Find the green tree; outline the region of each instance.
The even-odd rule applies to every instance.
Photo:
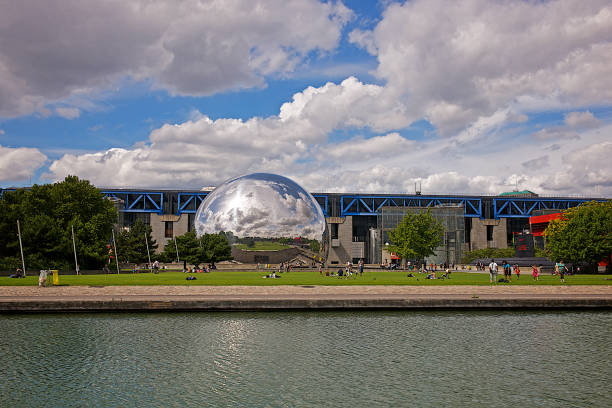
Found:
[[[81,269],[96,268],[101,267],[107,256],[105,245],[109,239],[112,227],[117,218],[117,211],[111,202],[103,198],[101,192],[87,181],[74,176],[67,176],[64,181],[49,185],[35,185],[29,190],[23,189],[5,193],[4,199],[0,201],[0,258],[11,260],[20,260],[16,221],[20,220],[22,239],[27,269],[51,268],[56,269],[74,269],[74,260],[71,229],[74,229],[78,260]]]
[[[612,253],[612,201],[600,202],[593,201],[564,211],[561,217],[551,221],[545,230],[546,248],[552,260],[557,261],[563,260],[570,263],[583,262],[591,263],[592,267],[598,262],[606,259],[610,262],[610,257]]]
[[[160,256],[161,260],[168,262],[176,261],[176,249],[178,249],[180,261],[186,261],[191,264],[195,264],[199,260],[198,254],[200,246],[199,240],[198,240],[194,231],[190,231],[182,235],[175,237],[176,243],[176,248],[175,245],[174,240],[167,242]]]
[[[119,258],[120,263],[143,263],[148,262],[147,245],[147,240],[150,254],[153,255],[158,246],[156,242],[152,237],[152,227],[139,220],[130,228],[123,230],[116,235],[116,241]]]
[[[427,212],[415,213],[408,212],[403,219],[395,229],[389,232],[390,245],[387,247],[388,251],[395,253],[403,259],[416,259],[421,260],[430,255],[434,254],[434,249],[442,243],[444,228],[442,224],[434,218],[429,209]]]
[[[231,248],[225,237],[217,234],[206,234],[200,238],[201,248],[203,254],[202,263],[212,262],[213,263],[231,259]]]
[[[206,234],[198,239],[194,231],[191,231],[176,237],[176,245],[178,248],[180,260],[185,261],[190,264],[197,265],[204,263],[211,263],[231,259],[231,248],[226,238],[225,234]],[[166,261],[171,261],[176,259],[176,249],[173,241],[169,241],[164,248],[160,258]]]

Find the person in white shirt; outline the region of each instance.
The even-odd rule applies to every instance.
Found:
[[[497,281],[497,267],[498,267],[497,263],[495,263],[494,259],[491,259],[491,261],[489,265],[490,281],[490,283],[493,283]]]

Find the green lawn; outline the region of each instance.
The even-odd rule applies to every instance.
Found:
[[[281,250],[286,249],[291,247],[281,243],[276,242],[262,241],[256,241],[253,247],[249,247],[245,244],[235,244],[236,247],[242,250],[257,250],[261,251],[270,250]]]
[[[425,275],[417,273],[415,277],[407,277],[407,271],[377,271],[367,272],[361,277],[345,279],[344,278],[320,276],[317,271],[295,271],[281,274],[281,279],[264,279],[265,272],[261,271],[214,271],[210,273],[190,274],[198,279],[190,282],[184,279],[189,275],[181,272],[161,272],[157,274],[146,273],[136,274],[129,273],[89,275],[60,275],[60,284],[74,286],[106,286],[129,285],[242,285],[252,286],[275,285],[489,285],[488,274],[454,272],[451,280],[425,280]],[[567,277],[565,285],[612,285],[612,275],[576,275]],[[518,282],[515,278],[511,283],[498,283],[498,285],[561,285],[559,278],[548,275],[540,277],[539,281],[533,281],[530,275],[523,275]],[[22,279],[0,277],[0,286],[30,286],[37,285],[37,276],[29,276]]]

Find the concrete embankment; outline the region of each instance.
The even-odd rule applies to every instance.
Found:
[[[485,309],[512,310],[530,309],[535,310],[558,309],[593,309],[612,310],[612,286],[569,286],[499,287],[477,286],[420,287],[398,286],[353,286],[349,287],[331,286],[215,287],[211,286],[187,287],[141,286],[125,287],[59,287],[47,288],[25,287],[0,287],[0,312],[74,312],[107,311],[272,311],[299,310],[405,310],[450,309],[472,310]]]

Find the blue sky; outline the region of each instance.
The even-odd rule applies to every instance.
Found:
[[[226,1],[188,0],[177,8],[173,2],[111,1],[103,3],[73,0],[54,6],[21,2],[3,6],[0,15],[0,188],[53,182],[73,173],[99,186],[189,188],[214,185],[240,174],[264,170],[289,176],[313,191],[407,192],[419,181],[425,193],[497,193],[519,187],[545,194],[612,195],[612,8],[607,1],[510,2],[421,0],[407,2],[377,1]]]

